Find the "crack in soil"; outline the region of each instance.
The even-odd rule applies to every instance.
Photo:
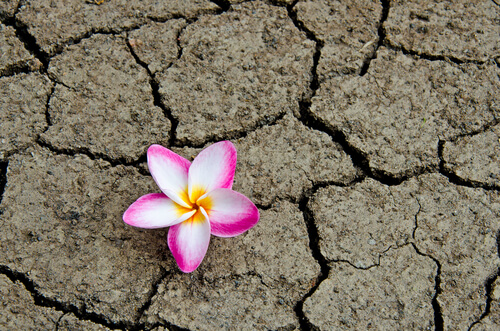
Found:
[[[297,197],[291,196],[281,197],[283,196],[276,196],[275,200],[285,201],[294,204],[300,204],[302,200],[310,197],[311,192],[316,192],[320,188],[331,186],[340,187],[350,187],[354,185],[363,181],[366,177],[357,175],[351,180],[347,182],[327,181],[315,181],[307,178],[313,187],[305,188],[303,192]],[[259,209],[264,210],[268,210],[273,208],[276,201],[274,201],[267,204],[254,203]],[[307,177],[306,173],[303,175]]]
[[[331,269],[326,258],[322,255],[319,244],[319,232],[312,212],[308,206],[310,199],[321,186],[316,186],[311,189],[307,195],[306,193],[299,203],[299,210],[302,212],[307,230],[309,239],[309,247],[313,257],[320,266],[320,273],[316,280],[315,284],[302,298],[295,306],[294,310],[299,320],[301,330],[314,330],[315,328],[305,315],[303,308],[304,303],[306,299],[312,296],[322,282],[327,279]]]
[[[301,115],[299,119],[303,124],[310,128],[327,134],[332,138],[333,142],[340,144],[345,153],[350,156],[354,166],[361,171],[364,176],[371,178],[389,186],[399,185],[405,181],[417,176],[438,171],[438,167],[431,165],[416,167],[404,173],[398,175],[394,175],[381,170],[373,169],[369,166],[369,160],[367,154],[353,146],[348,142],[346,134],[341,129],[335,128],[318,118],[309,111],[310,103],[308,107],[301,107]]]
[[[351,261],[343,259],[331,260],[330,263],[343,263],[347,264],[356,269],[359,270],[365,271],[380,266],[383,255],[392,249],[397,250],[406,246],[410,245],[410,243],[406,243],[402,245],[389,245],[386,249],[379,253],[376,254],[378,254],[377,258],[377,262],[368,266],[358,266],[352,263]]]
[[[485,283],[486,299],[485,308],[483,312],[477,321],[473,322],[467,330],[471,330],[473,326],[479,323],[490,314],[491,306],[491,302],[493,301],[492,294],[493,289],[493,285],[500,275],[500,267],[496,272],[496,273],[491,276],[487,279]]]
[[[7,177],[8,161],[1,161],[0,164],[0,203],[2,202],[3,196],[7,182]],[[2,211],[4,210],[0,209],[0,215],[4,212]]]
[[[468,330],[471,330],[473,326],[479,323],[490,314],[491,310],[491,303],[493,300],[492,294],[493,290],[493,285],[500,276],[500,268],[498,268],[495,274],[494,274],[487,279],[485,283],[486,299],[485,308],[479,319],[471,324]],[[500,229],[497,233],[496,244],[497,242],[497,254],[500,258]]]
[[[53,146],[49,143],[41,138],[38,138],[36,142],[39,146],[47,149],[53,153],[57,155],[66,155],[68,156],[85,155],[92,160],[100,159],[109,163],[114,167],[121,165],[124,166],[131,166],[136,168],[141,174],[145,175],[149,175],[149,173],[145,173],[139,165],[147,162],[147,158],[146,153],[142,154],[138,159],[133,161],[129,161],[123,158],[119,158],[115,159],[111,158],[105,154],[99,153],[95,153],[91,152],[88,148],[84,147],[74,148],[57,148]]]
[[[276,125],[278,121],[282,120],[287,113],[286,111],[275,116],[266,116],[265,119],[256,124],[255,125],[245,129],[230,131],[226,131],[222,136],[218,134],[216,135],[212,135],[207,138],[202,142],[197,144],[187,141],[181,140],[177,140],[173,145],[173,147],[184,148],[182,147],[197,148],[202,148],[208,144],[212,144],[224,140],[236,140],[247,137],[249,134],[267,126],[271,126]]]
[[[297,29],[305,34],[307,38],[316,43],[315,52],[313,55],[313,65],[311,69],[311,79],[309,88],[310,90],[310,95],[303,96],[301,101],[299,103],[301,109],[309,109],[311,104],[311,100],[315,95],[320,86],[317,70],[318,65],[321,54],[322,49],[324,46],[324,42],[317,37],[314,32],[306,27],[304,23],[298,19],[297,13],[294,9],[295,5],[299,2],[296,0],[290,5],[286,6],[287,11],[290,18]]]
[[[443,140],[438,140],[439,173],[448,178],[451,183],[458,186],[462,186],[474,188],[481,188],[485,190],[492,191],[500,191],[500,186],[494,184],[490,184],[476,181],[472,180],[468,180],[460,177],[455,173],[451,170],[446,168],[446,162],[444,159],[444,145],[451,141]]]
[[[276,116],[267,116],[263,122],[250,128],[225,132],[222,138],[215,135],[210,136],[201,143],[195,144],[185,141],[179,141],[177,138],[176,131],[179,124],[178,119],[174,117],[170,108],[165,105],[159,92],[159,84],[154,73],[149,69],[148,64],[141,60],[134,50],[129,41],[127,41],[127,47],[137,63],[146,70],[149,76],[153,95],[154,105],[163,110],[165,117],[171,122],[171,130],[169,140],[169,147],[180,147],[201,148],[208,144],[229,139],[234,140],[246,137],[250,133],[263,127],[276,124],[280,120],[286,115],[286,111]],[[182,56],[183,48],[180,42],[180,36],[189,25],[197,21],[197,19],[192,19],[178,32],[177,39],[178,54],[177,57],[178,61]],[[165,70],[168,70],[175,62],[174,60]]]
[[[67,315],[69,314],[67,313],[63,313],[59,318],[56,323],[55,327],[55,331],[58,331],[60,326],[60,323],[62,319],[63,318]]]
[[[48,93],[47,99],[45,105],[45,117],[47,125],[46,129],[42,132],[47,132],[52,124],[52,121],[50,115],[50,110],[49,112],[50,106],[50,102],[53,95],[55,91],[56,85],[56,83],[54,83],[49,94]]]
[[[436,331],[442,331],[444,328],[444,322],[440,305],[437,299],[442,290],[441,289],[441,264],[437,259],[430,255],[422,253],[417,247],[415,243],[412,242],[410,243],[418,254],[432,259],[437,265],[437,269],[435,279],[435,292],[433,297],[431,301],[434,313],[434,323]],[[414,217],[415,221],[414,229],[412,235],[412,239],[415,240],[415,234],[418,227],[418,216],[422,210],[422,206],[418,198],[415,198],[419,206],[418,210]]]
[[[189,329],[177,326],[166,321],[165,320],[163,324],[159,323],[156,323],[147,328],[147,330],[151,330],[155,328],[160,326],[165,327],[170,331],[192,331]]]
[[[78,88],[68,85],[62,81],[61,81],[51,73],[47,73],[47,75],[48,79],[54,83],[56,85],[58,84],[63,86],[67,89],[73,92],[76,92],[81,91]]]
[[[37,67],[33,61],[34,60],[27,61],[23,61],[7,66],[0,74],[1,77],[6,77],[15,75],[21,73],[39,72],[46,73],[49,61],[49,57],[39,46],[36,41],[35,37],[28,32],[28,28],[16,19],[16,16],[22,5],[22,1],[20,1],[13,16],[5,18],[2,22],[4,25],[12,27],[15,31],[17,39],[22,43],[24,47],[35,59],[34,61],[39,61],[41,65],[38,70],[31,70],[32,66]]]
[[[315,116],[310,110],[313,99],[320,87],[319,78],[317,72],[318,65],[324,43],[320,39],[315,36],[314,32],[305,27],[304,23],[298,19],[297,14],[294,8],[298,1],[296,1],[287,7],[287,11],[295,26],[301,31],[305,33],[308,38],[316,43],[316,50],[313,56],[313,65],[311,69],[311,80],[308,95],[304,95],[299,102],[299,108],[300,116],[296,116],[303,124],[312,129],[328,134],[334,142],[339,143],[344,151],[349,155],[355,167],[361,170],[361,172],[367,176],[387,185],[398,185],[412,177],[431,172],[438,171],[432,166],[426,166],[418,167],[406,173],[397,176],[378,170],[370,168],[368,157],[364,152],[356,148],[348,143],[346,134],[340,129],[334,128]],[[387,19],[389,11],[389,1],[382,0],[384,8],[381,21]],[[382,22],[379,29],[385,39],[385,34]]]
[[[151,306],[153,298],[158,292],[159,285],[168,277],[169,273],[167,270],[160,266],[161,270],[161,273],[157,280],[152,283],[151,289],[148,295],[148,299],[146,301],[138,310],[137,318],[135,323],[139,324],[141,319],[143,316],[146,310]]]
[[[499,124],[500,124],[500,119],[499,119],[495,117],[491,122],[487,123],[480,128],[466,133],[459,134],[456,136],[448,140],[453,142],[456,141],[461,138],[466,137],[472,137],[485,132],[489,130],[493,127]]]
[[[421,206],[420,202],[418,198],[414,197],[417,202],[419,206],[419,208],[414,216],[414,228],[412,234],[412,239],[415,240],[415,234],[418,228],[418,216],[422,209],[422,204]]]
[[[440,305],[438,299],[439,294],[442,292],[441,285],[441,263],[437,259],[430,255],[422,253],[417,247],[415,243],[410,243],[418,254],[425,257],[431,258],[437,265],[437,269],[435,279],[435,292],[433,297],[431,301],[434,313],[434,323],[436,331],[443,331],[444,327],[444,322]]]
[[[31,61],[21,61],[11,65],[7,65],[4,69],[0,71],[0,77],[9,77],[14,76],[18,74],[24,73],[27,74],[35,72],[44,72],[40,69],[41,70],[32,70]],[[38,60],[37,58],[35,61]]]
[[[3,274],[9,278],[14,283],[18,281],[23,284],[26,290],[30,293],[33,298],[35,305],[42,307],[54,308],[56,310],[65,313],[73,313],[79,320],[85,320],[108,327],[108,328],[113,329],[139,330],[140,326],[127,321],[113,322],[109,321],[106,316],[100,314],[88,312],[86,310],[85,304],[80,308],[72,304],[63,303],[56,300],[47,298],[40,294],[37,288],[39,287],[25,274],[15,271],[4,265],[0,265],[0,274]]]
[[[358,270],[363,270],[363,271],[371,269],[380,266],[380,262],[383,255],[387,252],[392,249],[396,249],[396,250],[400,248],[409,245],[407,244],[403,244],[405,245],[397,246],[389,245],[385,250],[379,253],[376,254],[378,254],[377,258],[377,262],[368,266],[359,266],[355,264],[348,260],[342,259],[338,259],[332,260],[329,262],[334,263],[345,263]]]
[[[224,12],[228,11],[231,7],[231,3],[227,0],[211,0],[209,1],[215,4],[220,7],[223,12]]]
[[[191,24],[197,21],[197,19],[191,22],[187,22],[187,24],[180,29],[176,37],[176,43],[178,51],[177,58],[177,60],[180,60],[182,56],[183,52],[183,48],[180,41],[181,36],[185,29]],[[168,70],[174,63],[173,61],[167,68],[166,70]]]
[[[386,42],[383,44],[388,48],[397,51],[401,51],[404,55],[411,56],[430,61],[442,61],[459,65],[467,63],[479,65],[484,65],[487,61],[483,61],[471,59],[467,59],[463,60],[453,56],[454,55],[441,55],[429,54],[421,52],[408,49],[401,45],[395,44],[391,42],[386,39]]]
[[[37,43],[36,38],[29,33],[27,26],[24,25],[17,21],[15,21],[13,26],[16,31],[16,35],[20,41],[24,44],[25,48],[41,62],[42,64],[40,71],[45,73],[48,67],[50,59],[49,55],[41,49],[41,48]]]
[[[163,102],[160,95],[159,90],[159,84],[155,77],[155,74],[149,69],[148,64],[141,60],[134,50],[128,39],[126,44],[131,54],[135,60],[137,64],[144,68],[146,70],[149,77],[149,82],[152,90],[153,100],[153,104],[158,107],[163,111],[165,117],[170,121],[171,127],[169,137],[169,147],[173,146],[176,139],[176,131],[178,124],[178,120],[173,116],[171,111]],[[181,32],[186,27],[183,27],[179,32],[177,36],[177,43],[179,48],[178,53],[178,60],[180,57],[181,52],[182,54],[182,49],[179,44],[179,39]],[[173,65],[173,61],[169,66]]]
[[[42,63],[42,67],[40,71],[46,73],[50,59],[49,55],[41,49],[37,42],[35,37],[29,33],[27,26],[18,21],[16,17],[24,3],[23,1],[19,1],[18,5],[15,12],[13,16],[5,21],[4,24],[11,26],[15,29],[17,38],[22,42],[24,46],[28,51],[31,54]]]
[[[53,57],[62,53],[67,46],[75,45],[78,44],[84,40],[90,38],[94,35],[100,34],[107,35],[118,35],[139,29],[144,26],[152,22],[164,23],[170,20],[180,19],[184,19],[189,23],[197,19],[198,16],[213,14],[218,15],[226,11],[222,6],[225,1],[211,1],[220,7],[221,7],[221,10],[201,10],[192,17],[174,13],[163,17],[146,16],[145,20],[129,25],[131,26],[94,27],[85,32],[83,32],[78,35],[69,37],[67,40],[58,41],[53,51],[50,55],[41,49],[36,42],[36,38],[28,33],[28,27],[15,19],[16,16],[22,4],[21,0],[13,18],[5,20],[8,24],[5,25],[11,25],[16,29],[18,36],[23,43],[25,43],[26,47],[31,53],[32,50],[35,55],[44,65],[44,72],[47,70],[49,61]]]
[[[377,52],[380,47],[384,44],[386,36],[386,32],[384,26],[385,21],[387,21],[390,9],[390,0],[381,0],[382,8],[381,18],[379,24],[377,31],[378,36],[378,40],[377,45],[369,58],[365,59],[360,71],[359,76],[364,76],[367,72],[369,68],[371,61],[377,57]]]
[[[149,298],[138,311],[138,317],[137,322],[124,321],[112,322],[104,315],[92,312],[88,312],[85,303],[80,307],[44,297],[38,290],[38,286],[26,274],[15,271],[4,265],[0,265],[0,273],[6,276],[14,283],[19,281],[32,296],[36,306],[52,308],[63,313],[56,325],[56,331],[63,316],[71,313],[80,320],[93,322],[93,323],[104,326],[110,329],[129,330],[129,331],[150,330],[161,326],[173,331],[190,331],[187,329],[179,327],[168,322],[162,323],[156,323],[152,325],[138,322],[145,310],[150,306],[152,298],[156,295],[159,284],[168,276],[168,272],[163,269],[162,274],[157,281],[153,283]]]

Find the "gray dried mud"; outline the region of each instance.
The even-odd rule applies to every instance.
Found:
[[[55,1],[10,0],[0,2],[0,323],[1,330],[361,330],[500,330],[500,6],[494,1],[386,1],[287,0],[257,1],[231,0],[149,1],[79,0]],[[235,238],[212,237],[208,252],[200,267],[190,274],[181,273],[168,249],[167,229],[143,230],[125,225],[122,212],[141,195],[159,191],[147,169],[146,149],[158,143],[191,160],[205,147],[222,140],[232,140],[239,154],[233,189],[248,196],[259,208],[260,221],[254,228]]]

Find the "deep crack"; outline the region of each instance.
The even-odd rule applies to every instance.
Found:
[[[159,285],[163,282],[169,274],[164,268],[160,266],[161,269],[161,273],[157,280],[152,283],[151,289],[148,295],[148,299],[146,301],[138,310],[138,316],[136,322],[137,323],[139,323],[145,312],[151,306],[153,298],[155,297],[158,292]]]
[[[0,77],[9,77],[14,76],[18,74],[24,73],[26,74],[38,71],[36,70],[32,70],[32,68],[30,64],[30,61],[23,61],[11,65],[7,65],[4,69],[0,71]]]
[[[321,51],[324,46],[324,42],[317,37],[313,31],[307,28],[303,22],[298,19],[297,13],[294,8],[298,1],[298,0],[286,7],[287,9],[288,15],[297,29],[305,34],[308,39],[316,43],[315,52],[313,55],[313,65],[311,69],[311,79],[309,89],[310,87],[310,95],[303,96],[301,103],[301,108],[309,108],[311,104],[311,100],[315,95],[320,86],[317,71],[317,69],[321,55]]]
[[[260,204],[258,203],[254,203],[257,208],[261,210],[269,210],[273,208],[274,204],[275,203],[270,203],[267,205]]]
[[[47,99],[45,105],[45,117],[47,125],[47,127],[44,131],[44,133],[48,131],[50,126],[52,125],[52,122],[50,114],[50,102],[53,95],[55,91],[56,83],[54,83],[49,94],[48,93]]]
[[[422,256],[430,258],[436,263],[437,269],[435,279],[435,284],[434,295],[431,301],[434,313],[434,323],[436,331],[443,331],[444,327],[444,320],[442,315],[442,311],[438,299],[439,293],[440,295],[442,291],[441,286],[441,263],[437,259],[430,255],[421,252],[417,247],[415,243],[411,243],[411,244],[417,253]]]
[[[417,253],[418,254],[432,259],[436,263],[437,269],[435,279],[435,284],[434,295],[431,301],[434,313],[434,323],[436,331],[442,331],[444,328],[444,322],[440,305],[439,306],[438,296],[441,292],[441,264],[437,259],[430,255],[422,253],[417,247],[415,243],[412,242],[411,244]],[[414,217],[415,221],[415,225],[412,234],[412,239],[415,240],[415,234],[418,228],[418,216],[422,210],[422,206],[418,198],[415,198],[419,206],[418,210]]]
[[[294,8],[298,1],[296,1],[287,7],[288,14],[297,28],[306,34],[307,38],[316,43],[316,49],[313,58],[313,65],[311,69],[311,78],[308,95],[304,95],[299,102],[299,120],[308,127],[327,134],[336,142],[340,144],[344,151],[350,156],[354,166],[361,170],[367,176],[387,185],[398,185],[411,177],[436,170],[431,167],[420,167],[409,173],[396,176],[380,171],[374,170],[370,168],[368,158],[366,154],[348,143],[347,137],[343,131],[332,127],[321,120],[316,118],[310,111],[312,100],[320,87],[319,76],[318,78],[317,69],[324,42],[320,39],[298,19],[297,14]],[[385,33],[383,29],[383,23],[387,18],[389,11],[389,0],[382,0],[384,8],[379,29],[379,32],[382,36],[380,43],[385,39]]]
[[[359,74],[360,76],[364,76],[367,72],[369,68],[371,61],[377,57],[377,52],[380,47],[384,44],[386,38],[386,34],[385,29],[383,25],[387,21],[389,13],[390,7],[390,0],[381,0],[382,8],[381,18],[379,24],[377,31],[378,35],[378,41],[376,46],[371,56],[367,58],[364,62]]]
[[[17,36],[23,43],[26,49],[32,54],[41,62],[43,66],[41,71],[46,73],[49,64],[50,58],[48,54],[43,51],[37,43],[36,39],[29,33],[27,27],[23,25],[16,21],[15,27]]]
[[[149,77],[149,82],[152,90],[153,100],[153,104],[158,107],[163,111],[165,117],[170,121],[171,127],[169,138],[169,147],[173,146],[176,140],[176,132],[178,124],[178,120],[173,116],[171,111],[163,102],[160,95],[159,90],[159,84],[155,77],[155,74],[149,69],[148,64],[141,60],[134,50],[128,39],[126,43],[131,54],[137,63],[146,70]],[[176,39],[179,40],[180,32]],[[178,59],[180,56],[178,54]],[[181,49],[178,51],[181,52]]]
[[[301,107],[301,116],[299,119],[303,124],[312,129],[328,134],[334,142],[340,144],[345,153],[350,156],[354,166],[361,171],[364,175],[389,186],[399,185],[403,182],[413,177],[428,173],[436,172],[437,171],[436,167],[431,165],[427,166],[416,167],[406,173],[396,176],[381,170],[373,169],[369,166],[368,156],[362,151],[353,146],[348,142],[346,134],[342,130],[334,128],[316,117],[315,115],[310,112],[309,107]]]
[[[67,46],[76,45],[80,43],[84,40],[88,39],[97,34],[108,35],[118,35],[132,31],[137,30],[151,22],[163,23],[170,20],[183,19],[189,24],[197,20],[197,16],[193,17],[178,14],[170,14],[165,17],[160,17],[148,16],[143,20],[130,25],[131,26],[123,26],[111,27],[107,26],[101,27],[91,27],[88,31],[80,33],[80,34],[74,37],[70,37],[66,40],[59,41],[54,45],[54,50],[50,55],[43,51],[36,43],[36,39],[27,32],[27,27],[16,21],[16,24],[20,26],[21,31],[20,32],[23,36],[27,33],[26,37],[28,41],[34,41],[36,46],[34,50],[42,56],[44,60],[40,59],[44,65],[45,71],[48,67],[48,63],[51,58],[62,53]],[[197,15],[199,16],[212,14],[219,15],[225,11],[222,7],[221,10],[201,10]],[[220,5],[213,1],[215,3],[220,7]],[[20,1],[21,6],[22,1]]]
[[[322,282],[327,279],[331,269],[326,258],[322,255],[319,244],[319,234],[317,226],[314,220],[313,212],[308,207],[309,200],[320,187],[316,185],[313,189],[309,190],[309,194],[305,194],[299,203],[299,210],[302,211],[308,233],[309,241],[309,247],[314,258],[320,266],[320,273],[314,285],[295,306],[294,310],[299,320],[301,330],[311,330],[315,329],[306,316],[303,310],[303,306],[306,299],[312,296]]]
[[[210,0],[211,2],[215,4],[221,8],[223,12],[228,11],[231,7],[231,3],[227,0]]]
[[[147,162],[147,158],[146,153],[142,154],[137,160],[129,161],[124,158],[119,158],[115,159],[111,158],[105,154],[91,152],[88,148],[84,147],[74,148],[57,148],[51,145],[50,143],[39,137],[37,140],[37,144],[41,147],[45,148],[57,155],[65,155],[70,156],[81,155],[85,155],[92,160],[100,159],[109,163],[114,167],[121,165],[124,166],[131,166],[136,168],[141,174],[146,175],[150,175],[147,173],[140,168],[139,165]]]
[[[184,31],[187,27],[188,26],[196,21],[195,19],[193,22],[189,22],[178,31],[176,38],[176,44],[178,52],[177,56],[177,60],[180,60],[182,56],[183,52],[183,48],[181,42],[181,36]],[[167,70],[175,63],[173,62],[168,66]]]
[[[500,228],[497,233],[497,237],[496,241],[497,245],[497,254],[500,258]]]
[[[41,49],[37,42],[35,37],[29,33],[27,26],[16,19],[16,15],[18,14],[20,9],[24,2],[19,0],[18,6],[13,16],[5,20],[4,24],[12,27],[15,29],[17,38],[21,41],[28,52],[41,62],[42,66],[41,71],[46,73],[50,59],[49,55]]]
[[[500,190],[500,186],[494,184],[490,184],[476,181],[472,180],[467,180],[460,177],[450,169],[446,168],[446,162],[444,158],[444,148],[445,144],[450,141],[443,140],[439,140],[438,145],[439,170],[439,173],[443,175],[448,178],[451,183],[456,185],[474,188],[480,188],[491,191],[496,191]]]
[[[153,285],[148,299],[138,311],[138,322],[120,321],[116,322],[111,321],[104,315],[87,311],[85,304],[80,307],[44,297],[38,290],[38,286],[26,274],[15,271],[4,265],[0,265],[0,273],[8,277],[13,283],[20,282],[31,295],[36,306],[52,308],[63,313],[56,325],[56,330],[60,321],[66,314],[73,313],[78,320],[89,321],[101,325],[114,330],[127,330],[131,331],[150,330],[160,326],[165,327],[169,330],[176,331],[189,331],[188,329],[182,328],[165,321],[165,323],[156,323],[152,325],[141,323],[139,321],[145,311],[151,304],[152,299],[156,294],[158,289],[158,285],[168,276],[168,272],[162,268],[162,273],[158,280]]]
[[[422,206],[418,198],[415,197],[416,200],[419,206],[419,208],[417,212],[414,217],[414,228],[412,233],[412,237],[414,241],[415,239],[415,234],[418,228],[418,216],[420,213],[422,209]]]
[[[7,182],[7,177],[8,161],[1,161],[0,164],[0,203],[2,202],[3,196]],[[0,208],[0,216],[3,212]]]
[[[35,57],[36,61],[39,61],[41,65],[38,71],[46,73],[49,61],[49,55],[44,52],[37,43],[36,38],[29,33],[27,26],[16,20],[16,16],[22,5],[23,1],[20,1],[13,16],[5,18],[2,23],[7,26],[12,27],[15,31],[16,36],[28,52]],[[16,75],[14,74],[34,72],[31,67],[34,63],[31,61],[24,61],[6,67],[0,74],[1,77]]]
[[[105,326],[111,329],[134,330],[138,330],[142,329],[143,325],[136,325],[127,321],[111,322],[106,316],[91,312],[87,312],[85,305],[80,308],[72,304],[63,303],[53,299],[46,298],[38,291],[38,287],[26,274],[15,271],[4,265],[0,265],[0,273],[8,277],[14,283],[18,281],[23,284],[26,289],[30,293],[33,298],[35,305],[42,307],[54,308],[56,310],[65,313],[72,313],[81,320],[86,320],[101,325]]]
[[[490,276],[486,281],[485,284],[486,298],[486,302],[484,310],[478,320],[472,323],[468,330],[471,330],[473,326],[479,323],[486,317],[490,314],[491,307],[491,303],[493,300],[492,296],[492,292],[494,288],[493,285],[500,275],[500,268],[499,268],[494,275]]]
[[[469,328],[470,331],[473,326],[479,323],[490,314],[491,310],[491,304],[493,300],[492,293],[494,289],[493,285],[500,276],[500,268],[498,268],[495,274],[494,274],[487,279],[485,283],[486,299],[485,309],[477,321],[473,322]],[[496,239],[497,249],[497,254],[500,258],[500,230],[498,230]]]

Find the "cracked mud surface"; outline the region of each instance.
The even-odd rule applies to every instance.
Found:
[[[500,22],[500,6],[493,1],[337,1],[333,0],[265,1],[141,1],[87,0],[49,1],[12,0],[0,2],[0,282],[1,300],[0,329],[49,330],[335,330],[339,329],[496,330],[500,328]],[[262,218],[255,228],[236,238],[212,238],[207,255],[195,273],[180,273],[166,244],[167,229],[143,230],[127,226],[120,218],[127,207],[141,195],[158,191],[147,169],[145,152],[152,143],[162,144],[190,160],[208,144],[229,138],[239,151],[234,188],[255,201]]]

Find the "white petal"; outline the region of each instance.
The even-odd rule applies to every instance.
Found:
[[[235,147],[230,141],[223,141],[214,144],[203,150],[195,159],[189,169],[189,176],[188,180],[189,186],[188,190],[189,194],[189,200],[193,203],[204,194],[218,188],[231,188],[233,183],[235,168],[236,168],[237,154]]]
[[[194,216],[187,220],[174,226],[170,227],[168,234],[168,245],[179,267],[183,272],[188,273],[194,271],[202,261],[208,249],[210,238],[210,224],[207,218],[201,212],[197,212]]]
[[[159,187],[170,199],[187,208],[191,207],[187,194],[188,180],[188,173],[191,163],[187,160],[173,152],[159,145],[153,145],[149,147],[147,154],[148,158],[148,166],[152,176]]]
[[[135,227],[148,228],[159,228],[166,227],[180,223],[191,217],[196,212],[195,210],[191,211],[177,204],[162,193],[153,193],[142,196],[137,200],[127,209],[123,215],[124,222]]]

